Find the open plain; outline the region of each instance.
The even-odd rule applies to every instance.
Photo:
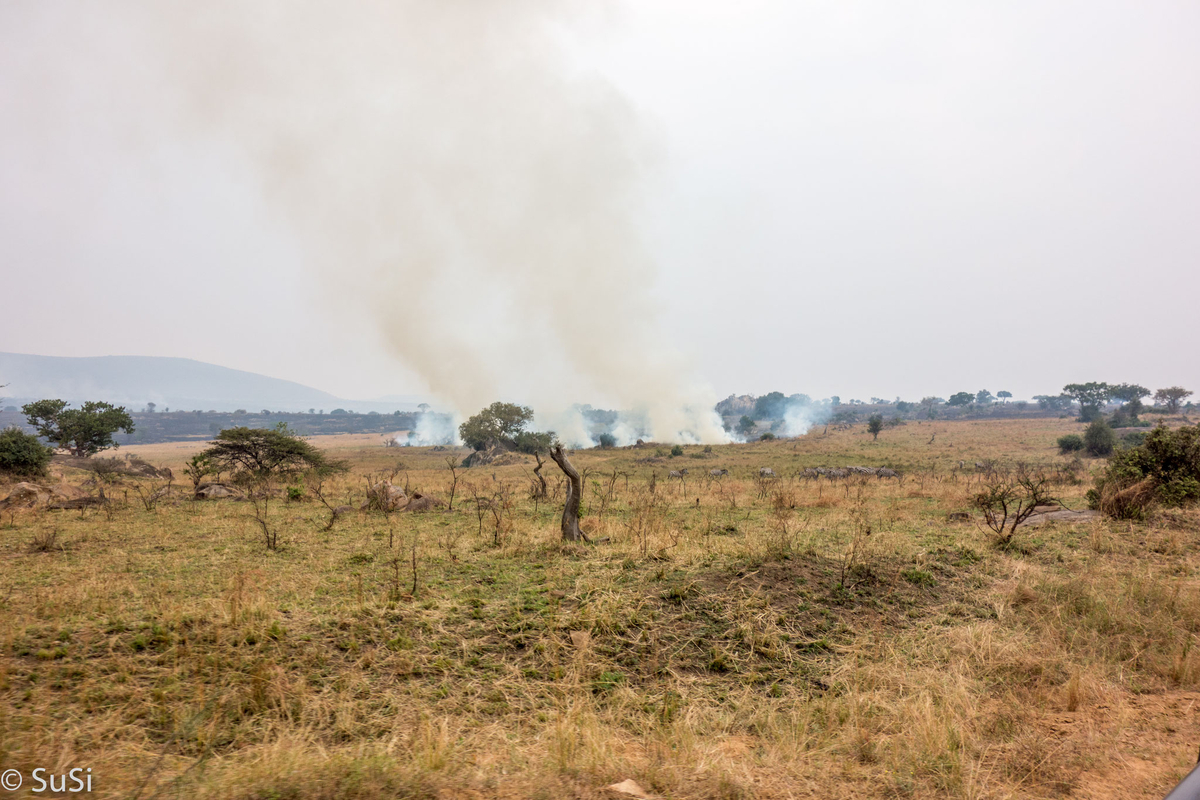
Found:
[[[547,461],[548,498],[534,499],[533,457],[510,454],[498,464],[452,471],[467,449],[379,447],[377,437],[314,437],[311,441],[352,468],[321,487],[279,485],[262,518],[278,535],[278,550],[268,550],[251,501],[194,499],[182,464],[201,444],[122,448],[175,474],[169,492],[163,479],[123,477],[96,484],[94,474],[56,463],[55,479],[108,497],[107,505],[70,510],[11,507],[0,513],[0,769],[93,770],[94,796],[152,798],[619,797],[606,787],[631,778],[647,796],[682,798],[885,797],[1161,797],[1194,764],[1199,737],[1200,511],[1161,510],[1141,524],[1097,518],[1034,520],[1001,547],[971,505],[987,476],[1026,465],[1046,472],[1063,507],[1081,510],[1096,462],[1059,456],[1054,441],[1080,426],[1066,419],[907,422],[872,439],[863,427],[741,445],[630,448],[576,450],[569,457],[584,474],[583,528],[598,544],[561,543],[562,474]],[[388,478],[402,487],[454,505],[417,513],[364,510],[368,485]],[[900,477],[804,478],[803,469],[857,465],[892,468]]]

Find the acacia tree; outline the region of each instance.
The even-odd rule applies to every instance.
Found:
[[[1133,420],[1137,420],[1138,416],[1144,409],[1141,399],[1150,396],[1151,392],[1148,388],[1135,384],[1123,383],[1110,388],[1112,399],[1120,400],[1124,404],[1118,415],[1127,417]]]
[[[241,427],[223,430],[217,436],[212,445],[200,454],[206,461],[205,467],[214,471],[231,473],[235,480],[249,487],[248,495],[254,514],[254,520],[262,530],[267,549],[277,550],[279,529],[271,523],[270,507],[274,492],[273,480],[279,476],[306,473],[311,476],[325,476],[348,469],[346,462],[331,460],[321,451],[290,433],[285,423],[281,423],[273,429],[254,429]]]
[[[1160,404],[1165,405],[1169,413],[1178,413],[1180,404],[1184,399],[1193,394],[1193,392],[1180,386],[1174,386],[1157,390],[1154,395],[1155,402]]]
[[[947,406],[967,406],[975,400],[975,396],[972,392],[963,392],[954,393],[947,402]]]
[[[346,470],[345,462],[330,460],[323,452],[288,432],[285,422],[272,429],[256,429],[241,427],[222,430],[214,440],[213,444],[202,453],[214,470],[221,472],[229,472],[242,479],[263,478],[283,474],[317,471],[328,473]]]
[[[56,399],[46,399],[24,405],[22,411],[40,435],[48,440],[55,448],[65,450],[78,457],[88,457],[105,449],[118,447],[112,436],[120,430],[132,435],[134,428],[134,422],[125,407],[116,407],[106,402],[87,401],[77,409],[69,409],[67,401]]]
[[[1002,400],[1005,404],[1013,396],[1012,393],[1006,390],[998,391],[996,396]]]
[[[1104,405],[1112,398],[1114,387],[1104,382],[1089,382],[1081,384],[1069,384],[1063,387],[1063,394],[1072,398],[1080,404],[1080,421],[1089,422],[1099,416]]]

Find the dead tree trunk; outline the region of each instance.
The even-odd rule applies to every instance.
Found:
[[[561,523],[562,539],[567,542],[591,541],[580,528],[578,520],[579,507],[582,495],[582,480],[580,474],[569,461],[561,446],[556,446],[549,451],[551,457],[567,477],[568,481],[565,504]]]
[[[548,488],[546,480],[541,474],[541,470],[545,463],[540,459],[540,453],[535,451],[535,457],[537,464],[533,471],[538,483],[537,489],[535,493],[536,497],[540,499],[546,499],[548,492]]]

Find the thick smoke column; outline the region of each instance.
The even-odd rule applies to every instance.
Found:
[[[372,314],[394,352],[426,379],[434,392],[466,415],[497,399],[517,400],[551,412],[583,399],[643,413],[652,437],[666,441],[724,441],[711,390],[691,383],[687,368],[660,335],[646,291],[653,269],[635,230],[640,175],[654,152],[629,105],[609,84],[572,67],[562,46],[583,5],[559,0],[377,2],[341,3],[296,0],[248,3],[220,0],[189,4],[120,3],[24,6],[13,36],[37,33],[57,46],[25,58],[73,91],[102,98],[116,125],[129,125],[129,139],[152,146],[214,139],[254,171],[261,193],[300,239],[341,313]]]

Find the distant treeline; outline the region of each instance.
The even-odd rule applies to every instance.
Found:
[[[271,428],[282,422],[300,436],[351,433],[386,433],[413,429],[418,414],[414,412],[396,412],[392,414],[367,413],[361,414],[338,409],[330,413],[296,413],[264,411],[254,412],[176,411],[131,413],[135,427],[133,434],[118,434],[113,437],[120,445],[211,439],[222,430],[235,427]],[[16,426],[29,432],[33,431],[21,411],[0,411],[0,429]]]

